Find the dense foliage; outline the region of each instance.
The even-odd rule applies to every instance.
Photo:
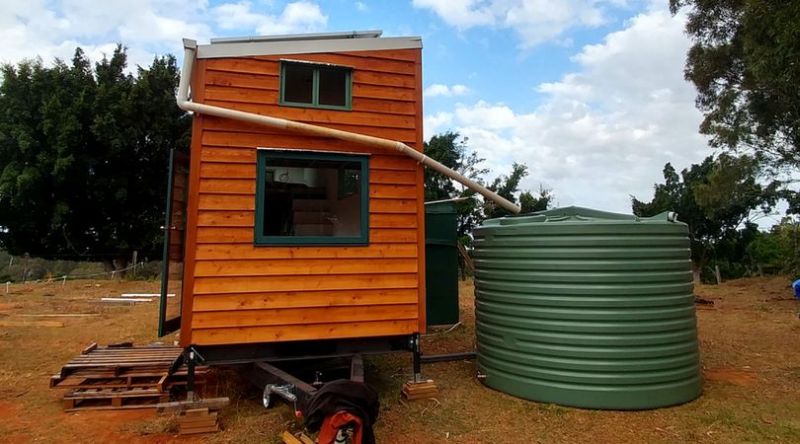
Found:
[[[751,150],[779,164],[800,167],[800,63],[800,1],[738,0],[670,0],[670,7],[673,14],[684,7],[688,13],[687,31],[694,41],[687,57],[685,75],[698,89],[697,106],[706,115],[701,127],[701,132],[712,136],[712,144],[718,147]]]
[[[666,164],[663,171],[664,183],[655,185],[654,198],[649,202],[644,202],[632,197],[632,208],[635,215],[650,216],[666,211],[677,211],[680,220],[688,224],[690,233],[693,260],[697,272],[706,272],[706,264],[742,264],[745,260],[746,249],[758,232],[757,225],[753,223],[753,217],[769,213],[779,196],[777,183],[762,184],[760,180],[760,167],[754,158],[747,156],[736,157],[725,154],[715,157],[710,155],[702,163],[693,165],[678,173],[670,163]],[[734,274],[744,275],[743,268]]]
[[[170,56],[156,58],[149,68],[138,68],[136,76],[126,73],[127,60],[124,48],[118,47],[113,54],[93,66],[79,47],[69,65],[59,60],[51,67],[44,66],[40,60],[2,66],[0,92],[0,209],[0,247],[13,254],[68,259],[125,259],[136,249],[144,256],[155,256],[160,241],[168,150],[188,147],[190,118],[177,108],[174,98],[179,76],[175,58]]]
[[[788,203],[787,214],[800,214],[800,195],[794,185],[800,161],[800,66],[800,1],[740,0],[669,0],[673,15],[684,9],[688,17],[686,29],[693,43],[686,57],[685,76],[697,89],[696,105],[705,115],[699,131],[710,136],[711,145],[737,155],[745,153],[752,157],[720,157],[721,162],[733,163],[734,168],[727,172],[722,164],[708,184],[699,183],[684,204],[695,203],[703,217],[691,223],[693,235],[701,236],[693,243],[695,259],[702,265],[709,250],[717,266],[732,277],[746,273],[753,273],[753,269],[796,273],[797,267],[796,242],[790,245],[788,232],[797,233],[791,219],[786,219],[769,233],[759,232],[756,226],[745,221],[751,210],[768,208],[780,197]],[[742,173],[752,179],[746,183],[735,183]],[[783,177],[783,183],[768,181],[767,177]],[[760,166],[762,175],[760,187],[755,177]],[[703,166],[693,166],[688,173],[698,172]],[[661,197],[657,196],[651,204],[658,207]]]

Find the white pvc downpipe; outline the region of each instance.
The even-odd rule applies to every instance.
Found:
[[[389,150],[398,151],[416,160],[420,163],[460,183],[515,214],[521,211],[520,207],[516,205],[480,184],[468,178],[415,150],[402,142],[309,124],[273,117],[192,102],[189,98],[189,87],[196,51],[196,41],[184,39],[185,52],[182,70],[180,76],[177,98],[177,104],[182,110],[203,114],[242,121],[277,129],[308,135],[332,138],[361,145],[376,146]]]

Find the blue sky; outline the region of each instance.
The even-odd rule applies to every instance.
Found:
[[[406,1],[300,0],[159,0],[38,0],[18,1],[0,0],[0,61],[13,62],[38,55],[47,63],[55,57],[68,58],[79,44],[94,60],[112,51],[117,41],[126,44],[131,62],[148,65],[154,54],[181,53],[181,37],[191,37],[202,43],[212,37],[380,29],[388,36],[417,35],[423,37],[425,136],[452,129],[469,138],[469,146],[484,158],[493,175],[507,173],[513,161],[526,163],[530,174],[521,184],[527,189],[552,188],[559,205],[578,205],[613,211],[630,212],[630,194],[648,200],[666,162],[672,162],[679,170],[712,154],[705,139],[696,132],[702,116],[694,107],[695,89],[682,78],[684,61],[689,42],[684,32],[685,16],[669,14],[666,0],[411,0]]]

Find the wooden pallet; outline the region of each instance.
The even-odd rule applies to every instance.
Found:
[[[148,369],[136,368],[124,370],[120,372],[96,370],[89,369],[73,373],[65,377],[58,375],[52,375],[50,382],[50,388],[62,388],[66,389],[103,387],[108,388],[157,388],[162,391],[166,391],[173,386],[186,385],[187,374],[185,370],[168,375],[164,368]],[[203,385],[208,372],[208,367],[197,367],[195,373],[195,385]]]
[[[179,434],[183,435],[215,432],[219,431],[218,417],[216,412],[209,412],[209,408],[203,408],[199,409],[192,409],[186,411],[178,417]]]
[[[169,369],[180,357],[183,351],[180,347],[164,346],[116,347],[97,347],[95,343],[88,347],[79,355],[63,366],[59,374],[61,378],[65,378],[71,374],[86,370],[90,370],[108,375],[110,373],[115,377],[122,373],[134,369],[146,372],[158,372],[165,368]]]
[[[77,389],[67,392],[62,399],[62,405],[65,411],[90,410],[127,409],[155,408],[158,403],[165,402],[169,399],[169,394],[153,389],[140,388],[128,389],[105,389]]]
[[[50,378],[50,388],[69,389],[63,398],[65,410],[129,408],[154,408],[157,404],[169,401],[170,388],[187,384],[187,370],[185,366],[178,366],[183,351],[180,347],[160,346],[145,346],[135,347],[131,344],[102,347],[92,344],[62,367],[60,372]],[[195,367],[195,383],[199,386],[204,384],[209,367]]]
[[[401,392],[404,399],[409,400],[427,399],[435,397],[439,393],[438,389],[433,380],[428,380],[421,382],[409,382],[405,383]]]

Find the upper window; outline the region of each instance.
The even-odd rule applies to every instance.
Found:
[[[338,109],[349,109],[351,105],[351,72],[350,68],[283,61],[281,65],[281,81],[280,102],[285,105],[302,106]]]
[[[255,234],[255,243],[264,245],[277,244],[368,244],[368,156],[334,153],[259,149],[258,153]]]

